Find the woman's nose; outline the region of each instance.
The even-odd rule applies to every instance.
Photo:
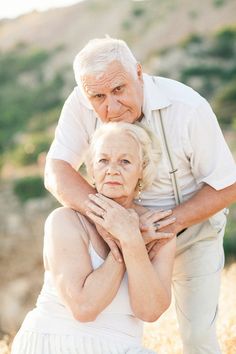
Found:
[[[112,163],[111,165],[110,163],[107,167],[107,174],[112,175],[119,174],[119,168],[117,164]]]

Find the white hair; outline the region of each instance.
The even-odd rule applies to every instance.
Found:
[[[161,150],[159,142],[154,134],[140,123],[134,123],[134,124],[123,122],[111,122],[109,123],[103,124],[100,128],[96,130],[91,139],[90,145],[86,157],[85,162],[89,179],[92,179],[94,158],[97,146],[100,140],[106,136],[110,134],[117,134],[123,133],[133,137],[138,144],[139,148],[139,154],[142,166],[142,190],[146,189],[152,184],[155,177],[158,163],[161,157]]]
[[[74,60],[73,67],[76,81],[79,86],[81,86],[81,78],[85,75],[91,75],[98,76],[105,72],[108,65],[115,61],[120,62],[126,71],[131,73],[135,78],[137,75],[137,61],[128,46],[123,40],[107,37],[103,38],[90,40],[80,52],[76,56]]]

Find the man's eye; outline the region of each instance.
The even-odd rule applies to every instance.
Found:
[[[97,94],[93,96],[95,99],[100,99],[104,97],[104,95],[102,94]]]
[[[114,92],[118,92],[122,91],[123,86],[117,86],[114,90]]]
[[[107,161],[107,159],[103,158],[98,161],[100,163],[106,163]]]

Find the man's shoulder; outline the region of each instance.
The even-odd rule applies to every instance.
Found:
[[[199,93],[189,86],[179,81],[164,77],[157,76],[153,76],[152,78],[156,86],[157,90],[160,90],[172,104],[182,104],[193,107],[197,107],[198,106],[206,100],[199,94]]]
[[[66,101],[66,104],[72,107],[73,106],[78,109],[79,108],[81,107],[90,110],[92,110],[92,107],[90,103],[79,87],[80,86],[75,86],[71,93],[69,95]]]

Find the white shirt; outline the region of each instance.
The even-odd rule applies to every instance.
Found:
[[[195,91],[189,87],[176,81],[160,77],[154,77],[144,74],[144,95],[143,110],[144,116],[142,123],[150,128],[160,138],[157,121],[158,117],[158,110],[161,110],[166,133],[174,158],[176,167],[178,168],[177,176],[184,201],[188,199],[205,183],[218,190],[222,189],[236,182],[236,166],[231,153],[226,143],[216,118],[208,102]],[[48,154],[48,158],[61,159],[67,161],[76,169],[82,164],[85,152],[88,146],[90,136],[101,123],[93,110],[91,105],[77,86],[66,101],[61,114],[52,145]],[[164,155],[157,167],[157,173],[154,183],[150,189],[142,193],[142,204],[147,207],[158,208],[172,208],[176,205],[169,171],[168,163]]]

